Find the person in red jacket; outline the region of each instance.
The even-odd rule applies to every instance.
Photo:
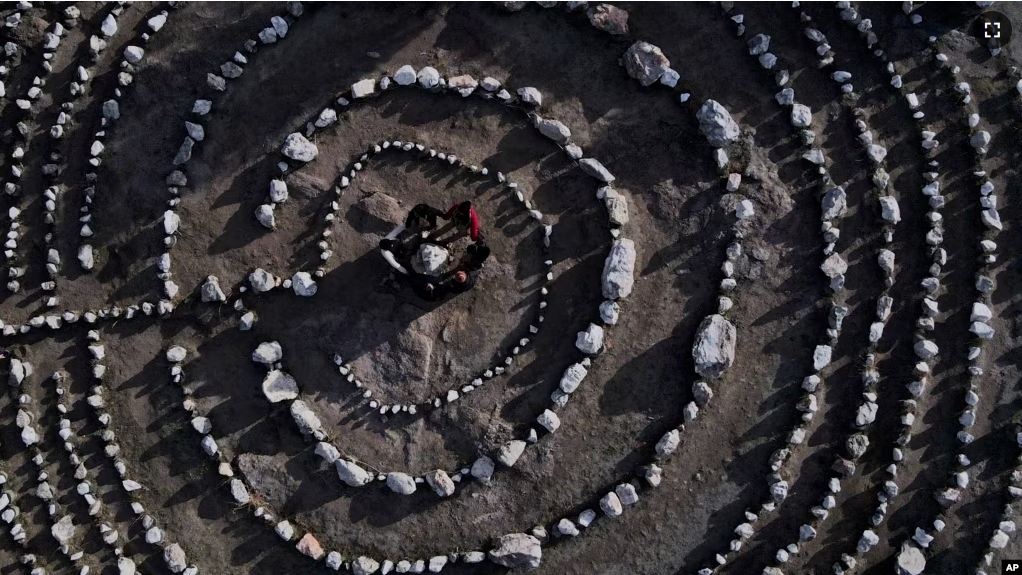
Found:
[[[480,221],[477,213],[470,201],[465,201],[454,204],[442,217],[445,219],[451,220],[451,224],[462,233],[446,241],[448,243],[456,239],[466,232],[473,241],[480,241],[483,237],[481,231]],[[445,231],[451,226],[446,226],[441,232]]]

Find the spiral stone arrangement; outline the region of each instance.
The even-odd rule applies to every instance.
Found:
[[[0,8],[0,170],[6,288],[0,307],[0,374],[10,385],[0,404],[0,565],[14,573],[356,573],[649,573],[654,574],[997,573],[1000,559],[1022,559],[1015,516],[1022,493],[1022,361],[1019,203],[1022,84],[1017,47],[986,45],[972,35],[974,18],[992,8],[1022,23],[1022,10],[1010,4],[704,3],[630,6],[581,2],[502,2],[490,4],[18,2]],[[470,200],[490,251],[468,290],[425,299],[380,240],[418,235],[402,227],[413,205],[447,208]],[[462,265],[468,239],[442,245],[453,266]]]

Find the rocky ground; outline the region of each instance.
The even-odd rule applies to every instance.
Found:
[[[0,299],[4,346],[13,352],[9,392],[1,401],[0,573],[378,573],[399,572],[501,573],[511,568],[554,574],[998,573],[1001,559],[1022,559],[1011,503],[1022,496],[1019,431],[1020,325],[1019,131],[1022,127],[1019,39],[994,54],[971,35],[975,3],[618,3],[23,3],[3,5],[0,117],[0,224],[7,234]],[[468,199],[475,203],[492,253],[473,291],[427,303],[395,283],[377,244],[418,202],[443,207]],[[1022,10],[1008,2],[992,6],[1022,27]]]

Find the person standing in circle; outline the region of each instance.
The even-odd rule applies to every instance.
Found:
[[[474,287],[478,278],[478,271],[472,271],[458,270],[453,275],[447,288],[449,292],[454,294],[466,292]]]
[[[438,237],[452,228],[456,228],[460,232],[456,235],[446,240],[436,240],[442,244],[447,244],[460,238],[467,235],[474,241],[479,241],[483,240],[480,221],[477,212],[469,200],[453,204],[442,217],[451,222],[439,230],[435,233],[434,237]]]
[[[413,207],[406,218],[405,227],[407,229],[419,231],[431,231],[437,228],[438,217],[447,218],[444,212],[425,203],[421,203]]]
[[[481,240],[469,245],[466,249],[466,259],[460,268],[470,272],[478,271],[482,268],[484,263],[489,257],[491,252],[485,241]]]

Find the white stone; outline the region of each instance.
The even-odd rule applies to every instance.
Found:
[[[315,159],[318,154],[318,147],[307,139],[301,134],[296,132],[288,135],[281,149],[281,153],[293,160],[303,162],[309,162]]]
[[[586,331],[578,332],[576,340],[576,347],[585,354],[592,355],[598,354],[603,347],[604,329],[596,324],[590,324]]]
[[[287,400],[292,400],[298,397],[298,389],[296,381],[290,375],[278,370],[271,370],[262,383],[262,389],[264,394],[271,403],[275,403]]]

